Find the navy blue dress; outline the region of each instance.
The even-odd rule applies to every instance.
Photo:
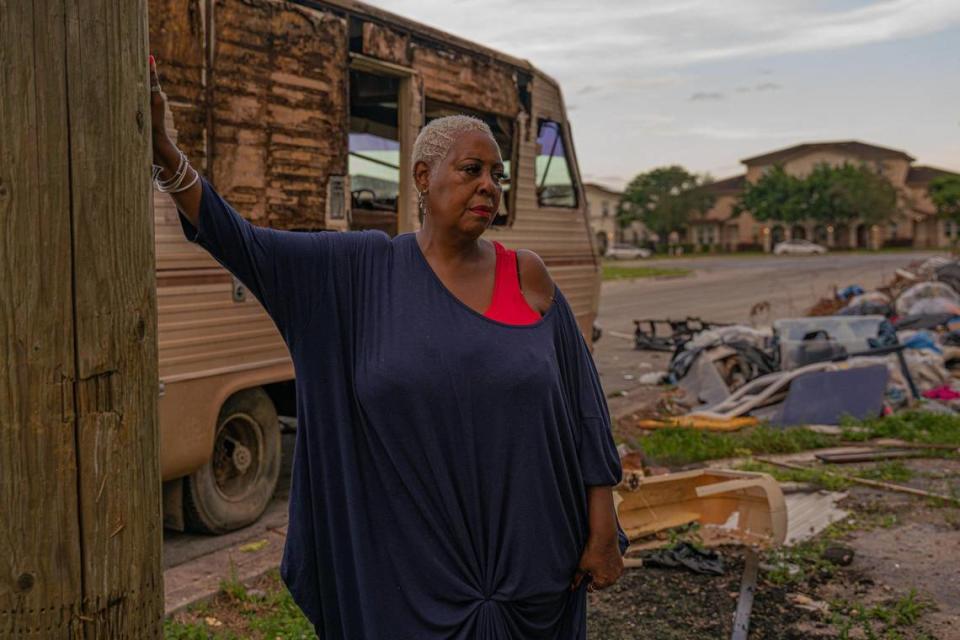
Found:
[[[241,280],[261,302],[285,339],[295,367],[298,417],[287,539],[280,573],[294,598],[323,640],[372,640],[585,638],[586,606],[585,585],[572,594],[568,588],[588,537],[587,485],[616,485],[622,474],[599,377],[568,303],[558,290],[554,305],[536,325],[510,326],[482,316],[455,298],[432,271],[412,233],[391,239],[381,232],[288,232],[255,226],[243,219],[204,181],[198,230],[181,214],[183,231]]]

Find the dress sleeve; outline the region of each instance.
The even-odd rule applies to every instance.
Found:
[[[336,236],[345,235],[332,232],[293,232],[257,226],[244,219],[213,189],[205,179],[201,179],[202,190],[198,226],[194,226],[182,213],[178,212],[183,232],[188,240],[204,248],[222,265],[242,282],[259,301],[273,320],[289,346],[296,332],[296,326],[307,319],[313,306],[312,302],[318,289],[324,287],[328,262]]]
[[[561,304],[563,319],[566,357],[567,383],[579,428],[578,439],[578,455],[584,484],[588,486],[612,486],[618,484],[623,476],[619,456],[613,437],[610,416],[597,369],[585,340],[576,322],[575,317],[563,295],[557,294],[556,304]]]

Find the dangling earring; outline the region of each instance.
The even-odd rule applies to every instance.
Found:
[[[427,190],[421,191],[418,190],[418,194],[417,201],[421,219],[421,221],[426,213],[426,209],[425,205],[424,196],[427,192]]]

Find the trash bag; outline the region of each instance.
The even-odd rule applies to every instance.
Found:
[[[836,292],[837,298],[845,301],[854,297],[864,294],[864,289],[858,285],[851,285]]]
[[[953,262],[936,268],[935,275],[936,280],[950,286],[955,292],[960,293],[960,262]]]
[[[899,334],[899,342],[909,349],[922,350],[928,350],[941,355],[943,352],[938,343],[935,336],[928,331],[922,330],[916,331],[904,331]]]
[[[722,556],[714,549],[701,549],[688,542],[681,542],[668,549],[655,550],[644,556],[643,563],[645,567],[677,568],[683,568],[698,574],[713,575],[724,575],[725,569]]]
[[[960,316],[960,295],[948,285],[941,282],[932,281],[915,284],[901,294],[896,302],[896,310],[898,315],[903,316],[952,312]]]
[[[894,324],[895,328],[899,331],[904,330],[936,329],[947,324],[956,317],[953,313],[942,313],[938,314],[916,315],[905,316],[897,319]],[[960,346],[960,341],[956,343]],[[960,333],[957,337],[960,338]]]
[[[848,316],[877,315],[882,315],[889,318],[895,314],[894,308],[888,303],[867,300],[859,303],[849,305],[841,310],[837,311],[835,315]]]

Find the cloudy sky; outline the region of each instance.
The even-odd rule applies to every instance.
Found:
[[[904,150],[923,163],[960,171],[960,0],[369,0],[374,5],[531,61],[559,81],[565,95],[582,173],[586,179],[620,187],[636,173],[661,165],[677,163],[720,179],[741,172],[740,159],[803,141],[854,139]]]

